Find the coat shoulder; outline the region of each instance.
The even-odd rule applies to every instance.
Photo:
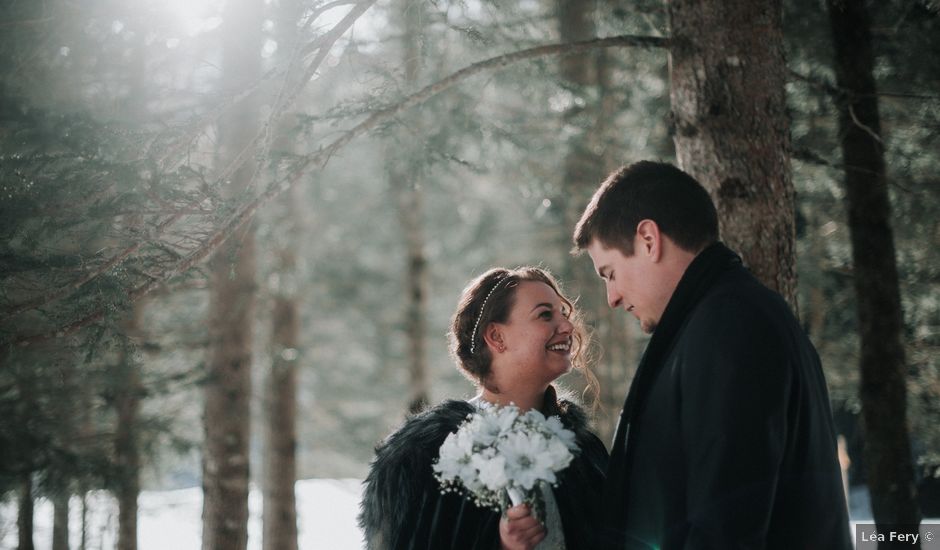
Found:
[[[437,490],[431,471],[431,465],[438,456],[441,444],[474,410],[472,405],[464,401],[449,400],[407,419],[401,427],[390,435],[376,447],[375,455],[364,483],[363,497],[360,507],[359,522],[365,533],[367,540],[372,540],[378,532],[389,533],[405,523],[405,515],[428,491]]]
[[[727,333],[741,337],[747,334],[777,333],[785,326],[798,324],[787,302],[777,293],[762,284],[742,267],[739,272],[734,272],[722,280],[697,304],[688,317],[687,326],[695,334],[706,335],[710,338],[720,333]]]
[[[557,400],[557,411],[564,424],[577,433],[589,430],[589,419],[587,414],[579,403],[569,396],[559,396]]]

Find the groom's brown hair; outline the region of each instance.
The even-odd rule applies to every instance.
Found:
[[[709,194],[701,184],[691,176],[671,164],[651,161],[641,161],[631,165],[622,167],[609,175],[594,194],[576,226],[573,237],[575,247],[572,252],[579,255],[595,239],[605,247],[618,249],[626,256],[633,256],[633,242],[638,223],[646,218],[655,221],[660,230],[681,248],[690,252],[697,252],[719,239],[717,212]]]

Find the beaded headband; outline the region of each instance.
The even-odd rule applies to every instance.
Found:
[[[475,344],[477,331],[488,301],[496,289],[505,281],[511,279],[511,277],[507,275],[496,283],[486,296],[482,304],[471,335],[470,346],[470,352],[472,356],[475,351]]]

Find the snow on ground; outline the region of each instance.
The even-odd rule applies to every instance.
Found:
[[[361,481],[356,479],[314,479],[298,481],[296,488],[298,516],[299,545],[301,549],[357,550],[363,548],[362,537],[356,522],[361,491]],[[168,491],[145,491],[140,494],[138,532],[139,550],[201,550],[201,529],[202,493],[200,487]],[[116,502],[105,492],[96,492],[88,495],[88,550],[109,550],[114,548],[117,519]],[[42,499],[36,502],[34,538],[36,550],[49,550],[51,543],[53,510],[50,501]],[[16,519],[16,507],[14,502],[0,503],[0,549],[15,549],[17,544]],[[253,488],[249,500],[249,550],[259,550],[261,546],[261,492]],[[73,499],[70,506],[70,547],[78,549],[80,538],[80,500]]]
[[[359,550],[363,548],[362,536],[355,520],[361,493],[361,481],[356,479],[313,479],[299,481],[296,486],[298,515],[299,547],[303,550]],[[202,491],[197,487],[170,491],[144,491],[139,498],[138,550],[201,550],[201,529]],[[93,492],[88,497],[88,550],[109,550],[114,548],[117,519],[116,502],[106,492]],[[53,508],[49,501],[42,499],[36,503],[34,538],[37,550],[50,550]],[[0,550],[13,550],[17,544],[15,502],[0,503]],[[867,491],[861,486],[850,492],[851,531],[854,538],[856,523],[870,522],[871,514]],[[250,497],[249,550],[261,550],[261,492],[253,488]],[[78,548],[80,539],[80,501],[74,498],[71,503],[70,526],[71,548]],[[924,519],[924,523],[940,523],[940,519]]]

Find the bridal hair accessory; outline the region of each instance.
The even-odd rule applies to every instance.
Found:
[[[486,296],[482,304],[476,321],[471,335],[470,346],[470,352],[472,356],[475,352],[475,344],[478,328],[488,301],[496,289],[505,281],[511,278],[507,276],[497,281],[495,284]]]

